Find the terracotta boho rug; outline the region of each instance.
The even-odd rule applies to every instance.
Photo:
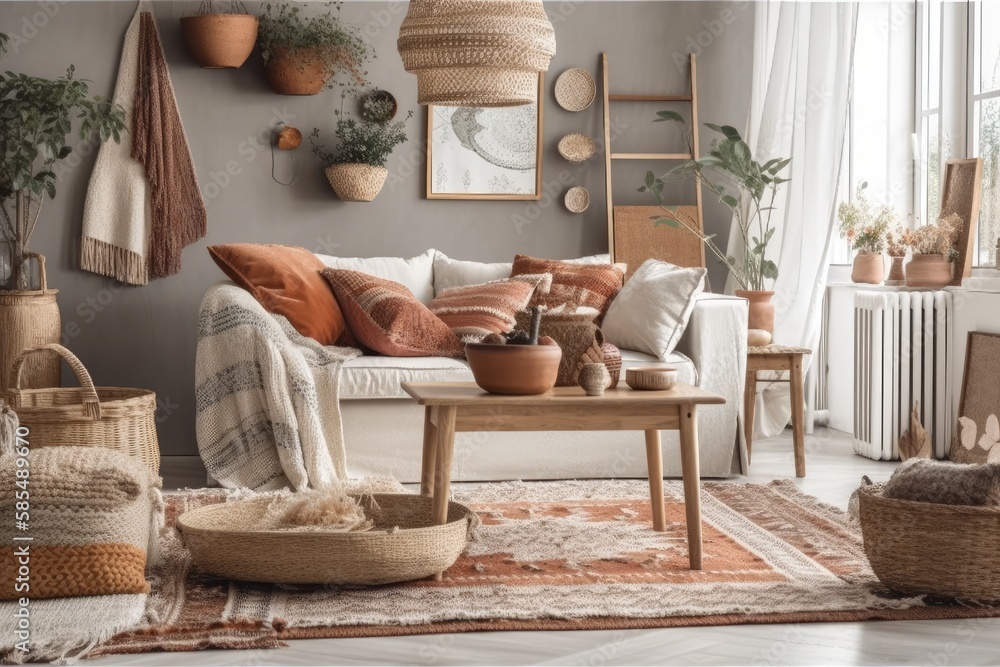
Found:
[[[576,482],[497,484],[455,492],[456,500],[474,508],[483,519],[478,538],[442,580],[372,588],[332,587],[279,587],[222,581],[198,574],[170,526],[179,512],[225,499],[222,491],[181,492],[168,497],[168,526],[164,532],[165,565],[158,571],[151,598],[153,625],[115,637],[92,650],[90,656],[163,650],[276,647],[293,638],[378,636],[484,630],[613,629],[746,623],[955,618],[1000,615],[1000,607],[973,606],[894,594],[881,586],[866,563],[859,533],[847,523],[845,513],[800,493],[790,480],[769,484],[707,483],[702,487],[705,528],[704,571],[689,571],[680,484],[667,483],[667,532],[652,532],[647,483],[640,481],[584,481]]]

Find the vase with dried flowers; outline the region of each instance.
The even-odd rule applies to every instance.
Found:
[[[886,251],[891,261],[889,273],[885,281],[886,286],[901,286],[905,284],[905,280],[904,263],[908,248],[904,240],[905,230],[901,227],[895,227],[888,232],[886,239]]]
[[[856,283],[877,284],[881,283],[884,277],[884,263],[883,254],[886,249],[887,236],[891,228],[899,225],[899,217],[892,208],[886,205],[875,206],[868,198],[866,191],[868,187],[867,181],[861,181],[856,188],[853,201],[841,203],[838,209],[841,233],[850,242],[852,249],[857,250],[852,273],[852,281]]]
[[[953,260],[956,254],[955,244],[963,227],[963,219],[957,214],[939,217],[937,224],[928,224],[917,229],[904,231],[904,240],[913,253],[911,260],[906,266],[906,287],[940,289],[951,283],[953,274]]]

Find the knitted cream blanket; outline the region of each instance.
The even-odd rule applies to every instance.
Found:
[[[339,376],[342,363],[361,354],[354,348],[326,347],[299,334],[284,317],[269,314],[248,292],[232,284],[220,284],[210,289],[203,300],[199,318],[196,363],[196,434],[200,453],[209,474],[225,487],[269,490],[288,486],[297,491],[334,485],[346,477],[346,460],[339,402]]]

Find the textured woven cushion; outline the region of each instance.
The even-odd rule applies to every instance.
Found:
[[[625,272],[621,265],[590,263],[583,261],[573,261],[541,259],[518,254],[515,258],[511,275],[552,273],[552,286],[548,294],[537,294],[535,303],[551,308],[565,305],[593,308],[599,313],[595,321],[600,322],[611,301],[621,288]]]
[[[611,303],[602,324],[602,330],[607,340],[622,348],[640,351],[664,359],[674,350],[681,338],[693,311],[697,296],[703,292],[707,271],[703,268],[686,268],[649,258],[634,274]]]
[[[18,488],[16,484],[16,456],[9,453],[0,458],[0,515],[10,518],[0,523],[0,599],[69,597],[74,596],[145,593],[149,588],[144,576],[148,549],[155,540],[154,527],[162,524],[163,505],[157,487],[159,481],[139,459],[117,451],[96,447],[42,447],[30,452],[30,518],[28,531],[18,532],[14,524]],[[18,535],[30,535],[30,590],[16,589],[20,543],[13,540]]]
[[[407,259],[396,257],[373,257],[369,258],[353,257],[339,257],[324,255],[317,255],[324,265],[331,268],[357,271],[402,284],[423,304],[429,304],[434,297],[434,250],[428,250],[420,255]]]
[[[320,275],[325,266],[314,254],[303,248],[278,245],[252,244],[229,244],[208,247],[212,258],[228,277],[252,294],[269,312],[286,317],[299,333],[312,338],[324,345],[353,345],[353,340],[328,283]]]
[[[478,342],[491,333],[505,333],[514,329],[517,313],[527,307],[539,283],[543,283],[543,291],[547,291],[551,283],[551,275],[542,276],[527,274],[513,278],[449,289],[442,292],[432,301],[429,307],[459,338],[466,342]]]
[[[389,356],[439,356],[448,357],[459,356],[464,348],[455,334],[402,284],[356,271],[326,268],[322,274],[329,282],[344,313],[351,331],[360,344],[372,351]]]

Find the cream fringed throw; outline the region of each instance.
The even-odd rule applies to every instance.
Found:
[[[165,61],[152,16],[147,12],[137,12],[127,30],[113,100],[125,110],[127,128],[120,143],[108,142],[102,143],[88,189],[84,214],[81,253],[81,268],[134,285],[146,285],[149,279],[173,274],[180,270],[180,254],[184,246],[205,235],[206,214]]]
[[[196,433],[200,454],[209,474],[225,487],[267,490],[289,486],[296,491],[333,486],[346,477],[346,463],[339,400],[339,369],[344,362],[361,354],[358,349],[324,346],[299,334],[284,317],[268,314],[249,292],[229,283],[210,288],[202,303],[199,318],[196,364]]]

